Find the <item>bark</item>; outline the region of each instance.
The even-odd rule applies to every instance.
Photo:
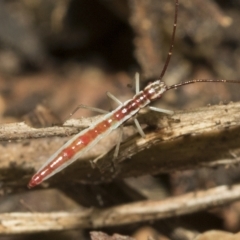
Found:
[[[240,103],[230,103],[232,104],[207,107],[189,111],[176,112],[171,117],[156,113],[150,112],[140,114],[139,119],[141,123],[146,123],[145,127],[146,139],[141,138],[138,133],[134,134],[121,144],[118,157],[114,160],[115,164],[115,170],[112,174],[112,162],[114,150],[109,151],[109,147],[113,147],[117,139],[116,133],[106,138],[99,144],[88,152],[80,159],[65,170],[53,177],[49,181],[50,185],[56,187],[71,182],[95,183],[107,181],[114,177],[120,179],[132,176],[137,176],[167,172],[183,169],[198,168],[204,166],[213,166],[234,164],[239,162],[239,152],[240,148],[239,144],[240,134],[238,130],[240,126]],[[24,123],[8,124],[1,127],[1,135],[2,143],[0,147],[1,153],[0,172],[3,185],[3,189],[9,186],[12,190],[19,187],[25,187],[31,176],[46,160],[56,150],[69,138],[68,136],[75,133],[84,126],[92,123],[92,119],[87,119],[84,123],[80,121],[79,127],[55,127],[36,129],[28,127]],[[104,156],[96,162],[97,168],[93,169],[89,161],[100,155]],[[124,134],[129,135],[134,132],[131,126],[126,126],[124,129]]]

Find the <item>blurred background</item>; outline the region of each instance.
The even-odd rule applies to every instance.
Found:
[[[122,100],[130,99],[133,91],[126,86],[130,84],[134,85],[133,77],[136,71],[140,71],[142,88],[149,82],[159,77],[170,46],[170,42],[174,13],[174,1],[161,0],[139,1],[109,1],[105,0],[79,1],[70,0],[48,1],[40,0],[32,2],[28,0],[16,1],[0,1],[0,102],[2,121],[9,121],[9,118],[20,118],[41,104],[53,111],[60,120],[66,117],[80,103],[92,106],[108,109],[109,105],[104,92],[109,91]],[[239,17],[238,10],[240,1],[218,1],[208,0],[203,2],[199,0],[191,1],[184,0],[180,2],[178,24],[173,55],[166,74],[163,80],[169,85],[196,78],[207,78],[238,79],[239,75]],[[205,106],[207,104],[217,104],[221,101],[238,101],[238,85],[230,86],[226,84],[195,84],[178,90],[168,92],[159,103],[162,106],[177,109]],[[76,116],[86,116],[94,113],[79,110]]]
[[[50,126],[54,123],[61,123],[79,103],[108,110],[109,102],[105,94],[108,90],[123,101],[132,97],[134,90],[134,74],[138,71],[141,75],[141,86],[143,87],[159,77],[169,50],[172,31],[175,4],[173,0],[115,0],[57,0],[2,0],[0,6],[0,123],[17,122],[24,120],[35,127]],[[180,0],[179,15],[173,55],[163,80],[169,85],[193,79],[240,79],[240,12],[240,0]],[[173,110],[181,110],[240,100],[240,84],[196,84],[168,92],[156,105]],[[129,183],[134,189],[144,188],[143,183],[150,182],[147,188],[159,197],[216,185],[234,182],[239,172],[230,175],[221,170],[214,173],[203,170],[203,172],[189,172],[157,177],[153,179],[140,180],[136,188]],[[56,190],[43,190],[2,198],[0,206],[2,212],[23,210],[18,199],[24,199],[29,205],[33,204],[35,210],[49,211],[74,208],[78,205]],[[227,221],[229,216],[225,212],[219,217],[204,212],[199,218],[201,222],[211,218],[211,226],[198,228],[199,222],[193,223],[195,217],[184,220],[194,225],[193,229],[222,228],[228,230],[239,230],[239,216],[234,216],[235,221]],[[106,206],[134,200],[127,196],[121,198],[107,199],[113,186],[93,187],[88,192],[95,200],[84,202],[85,206],[95,205],[100,206],[96,196],[101,193],[105,196]],[[58,233],[58,239],[78,239],[87,233],[80,231],[69,231],[69,233]],[[138,225],[108,231],[130,234],[139,229]],[[74,117],[94,115],[91,111],[79,110]],[[168,235],[174,227],[169,223],[164,222],[165,234]],[[22,237],[0,237],[0,239],[30,239],[34,236]],[[45,239],[52,237],[52,234],[44,234]],[[44,197],[40,204],[39,196]],[[86,187],[79,187],[83,192]],[[152,198],[145,196],[140,199]],[[44,235],[38,235],[40,240]],[[156,223],[155,230],[160,224]]]

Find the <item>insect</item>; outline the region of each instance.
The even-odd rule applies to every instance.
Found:
[[[149,84],[141,91],[138,90],[133,98],[123,103],[113,111],[107,114],[88,128],[82,131],[76,135],[66,143],[50,157],[47,161],[30,180],[28,187],[31,188],[39,184],[63,169],[75,161],[84,153],[95,146],[99,141],[132,117],[136,115],[141,109],[147,106],[152,102],[160,98],[162,94],[172,89],[175,89],[182,86],[199,82],[203,82],[240,83],[240,81],[234,80],[226,80],[198,79],[192,80],[169,86],[166,85],[162,80],[169,63],[172,54],[177,23],[178,7],[178,0],[175,0],[175,12],[171,43],[168,55],[159,79]],[[133,119],[142,136],[144,134],[137,120]],[[159,111],[167,113],[172,111],[160,109]]]

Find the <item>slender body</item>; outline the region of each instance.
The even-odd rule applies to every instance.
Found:
[[[133,116],[142,108],[146,106],[154,100],[160,98],[162,94],[167,90],[167,86],[159,80],[158,80],[148,85],[143,91],[141,91],[137,94],[131,99],[125,102],[113,111],[107,114],[101,119],[88,128],[82,131],[75,136],[62,146],[58,151],[53,154],[43,166],[39,169],[37,173],[33,176],[28,185],[31,188],[39,184],[43,181],[60,171],[69,165],[80,157],[84,153],[98,143],[101,139],[109,134],[123,123]]]

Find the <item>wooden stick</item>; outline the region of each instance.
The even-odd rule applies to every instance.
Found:
[[[84,228],[99,228],[111,226],[117,226],[132,223],[161,219],[171,217],[179,216],[196,212],[213,207],[218,207],[236,200],[240,199],[240,185],[226,186],[222,186],[203,191],[193,192],[177,197],[173,197],[160,201],[142,201],[118,206],[105,209],[82,209],[76,212],[61,212],[41,213],[31,212],[25,213],[21,212],[9,213],[0,213],[0,234],[10,234],[31,233],[35,232],[64,230]]]
[[[118,158],[116,159],[120,173],[117,177],[121,179],[130,176],[140,176],[146,174],[152,174],[173,171],[182,169],[197,168],[204,166],[218,165],[236,163],[239,157],[238,152],[240,148],[240,130],[240,103],[230,103],[232,104],[207,107],[183,112],[176,112],[172,117],[167,117],[161,114],[151,112],[139,116],[140,122],[145,122],[155,128],[145,129],[146,135],[145,140],[137,134],[130,138],[121,145]],[[0,168],[0,173],[4,182],[3,187],[11,185],[11,189],[20,186],[25,186],[33,171],[37,169],[46,159],[66,141],[67,137],[46,137],[38,139],[40,135],[49,136],[68,136],[70,130],[67,132],[65,127],[54,127],[57,131],[52,128],[36,129],[28,127],[28,131],[24,135],[25,125],[16,123],[16,124],[5,125],[1,127],[1,139],[8,140],[25,138],[24,140],[7,142],[0,146],[1,155]],[[77,181],[93,183],[107,180],[113,175],[108,168],[111,163],[114,152],[114,150],[104,155],[114,144],[116,137],[114,135],[104,139],[103,143],[98,145],[79,160],[63,172],[56,175],[50,180],[55,186],[63,184],[69,181],[72,182]],[[88,161],[102,154],[105,156],[97,162],[100,169],[92,169],[91,165]],[[133,132],[132,127],[124,127],[125,135]],[[76,127],[72,132],[76,131]]]

